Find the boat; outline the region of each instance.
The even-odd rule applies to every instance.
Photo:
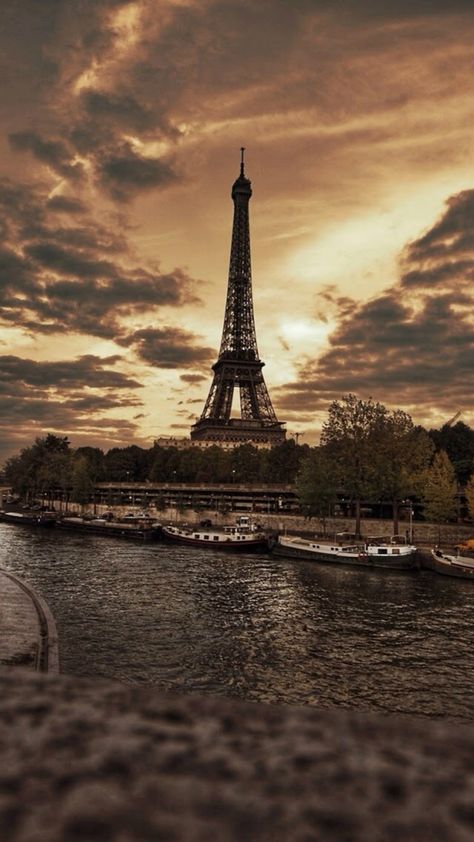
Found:
[[[386,537],[374,537],[364,541],[351,540],[345,537],[346,533],[338,533],[332,541],[317,539],[309,539],[296,536],[279,535],[275,542],[271,546],[272,553],[285,557],[319,562],[391,569],[411,569],[417,566],[417,551],[415,547],[407,543],[400,536]]]
[[[431,550],[432,562],[431,568],[436,572],[440,574],[458,578],[469,579],[474,580],[474,558],[467,556],[463,556],[459,554],[455,555],[445,553],[438,548]]]
[[[32,525],[47,528],[51,528],[56,525],[57,517],[56,512],[47,510],[9,511],[0,511],[0,521],[21,525]]]
[[[251,522],[249,517],[243,516],[237,519],[235,524],[231,526],[226,526],[221,529],[212,526],[182,525],[168,525],[162,527],[162,536],[167,540],[196,547],[230,550],[268,550],[268,537],[267,533]]]
[[[111,521],[107,518],[96,517],[94,518],[86,518],[78,516],[65,516],[58,520],[58,527],[66,530],[107,536],[108,537],[133,539],[137,540],[150,541],[160,540],[161,534],[161,525],[157,522],[150,519],[135,519],[131,522],[125,518],[123,521]]]

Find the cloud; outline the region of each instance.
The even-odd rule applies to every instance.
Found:
[[[401,282],[403,287],[413,289],[451,286],[455,283],[458,289],[470,287],[474,278],[474,190],[466,190],[448,199],[447,210],[438,222],[422,236],[408,246],[403,257],[402,264],[405,270]]]
[[[187,384],[191,385],[199,384],[207,379],[205,375],[201,374],[197,374],[193,373],[193,374],[187,373],[180,375],[180,380]]]
[[[151,128],[155,125],[155,118],[150,108],[140,102],[130,93],[119,91],[106,91],[98,89],[87,89],[82,92],[81,96],[83,108],[89,116],[102,121],[109,121],[116,125],[123,126],[127,131],[131,130],[141,132]]]
[[[96,166],[99,182],[112,197],[119,201],[128,201],[135,193],[156,188],[163,188],[178,181],[178,177],[169,163],[158,158],[146,157],[137,153],[127,144],[122,144],[121,146],[112,150],[106,150],[97,157]]]
[[[15,384],[19,383],[38,388],[72,389],[93,388],[111,388],[118,389],[140,388],[142,384],[122,373],[111,368],[123,359],[117,355],[102,358],[89,354],[74,360],[54,361],[44,361],[40,362],[11,355],[0,355],[0,384]]]
[[[418,417],[428,417],[433,408],[447,412],[459,406],[474,411],[471,385],[474,368],[474,340],[473,297],[470,282],[474,265],[474,250],[467,247],[474,237],[474,191],[465,191],[448,199],[446,212],[426,233],[408,246],[403,255],[404,273],[399,283],[366,302],[341,304],[338,325],[329,338],[329,348],[315,361],[306,360],[300,367],[297,381],[277,390],[277,407],[319,411],[327,407],[328,402],[347,392],[356,392],[364,396],[374,396],[390,405],[407,407]]]
[[[43,139],[36,133],[29,130],[10,134],[9,139],[13,148],[19,151],[30,151],[40,161],[48,165],[56,172],[63,177],[68,179],[75,180],[82,178],[84,174],[82,163],[72,163],[72,153],[67,147],[64,141],[58,140]]]
[[[30,188],[5,181],[0,184],[0,213],[4,223],[4,241],[0,248],[0,320],[39,333],[82,333],[111,338],[125,334],[123,320],[132,315],[156,310],[161,307],[178,307],[199,301],[193,290],[194,282],[181,268],[165,273],[153,268],[133,265],[126,240],[123,234],[95,221],[87,214],[82,216],[82,225],[57,226],[49,216],[56,211],[43,199],[41,188]]]
[[[119,340],[119,344],[126,346],[133,346],[139,358],[158,368],[170,369],[181,368],[197,368],[208,367],[215,356],[214,349],[196,344],[197,335],[178,327],[165,326],[160,328],[149,328],[138,330],[129,336]]]
[[[0,458],[5,458],[16,448],[31,444],[32,439],[47,430],[84,436],[84,441],[90,441],[92,437],[116,443],[137,435],[137,426],[135,422],[113,412],[139,407],[142,403],[135,393],[143,384],[116,367],[124,361],[119,355],[100,357],[89,354],[77,358],[58,361],[37,361],[12,355],[0,355]]]
[[[85,213],[87,209],[85,204],[76,198],[58,194],[47,200],[47,208],[54,211],[73,214],[80,214]]]

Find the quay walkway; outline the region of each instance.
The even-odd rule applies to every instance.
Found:
[[[59,673],[59,657],[57,632],[54,618],[45,602],[29,584],[10,571],[0,568],[0,666],[11,667],[17,666],[33,671],[55,673]]]

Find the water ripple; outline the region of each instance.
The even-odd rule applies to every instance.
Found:
[[[265,555],[232,555],[164,545],[135,545],[98,537],[43,532],[0,524],[0,564],[24,576],[45,596],[55,616],[59,630],[62,671],[78,675],[111,677],[128,683],[151,684],[168,691],[233,696],[264,702],[346,707],[466,719],[473,719],[474,613],[474,588],[471,583],[438,577],[427,572],[407,574],[359,570],[277,560]]]

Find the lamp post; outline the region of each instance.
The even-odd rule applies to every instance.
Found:
[[[413,507],[411,499],[408,499],[403,501],[404,504],[408,506],[409,522],[409,526],[408,535],[410,544],[414,543],[413,542],[413,513],[414,515]]]

